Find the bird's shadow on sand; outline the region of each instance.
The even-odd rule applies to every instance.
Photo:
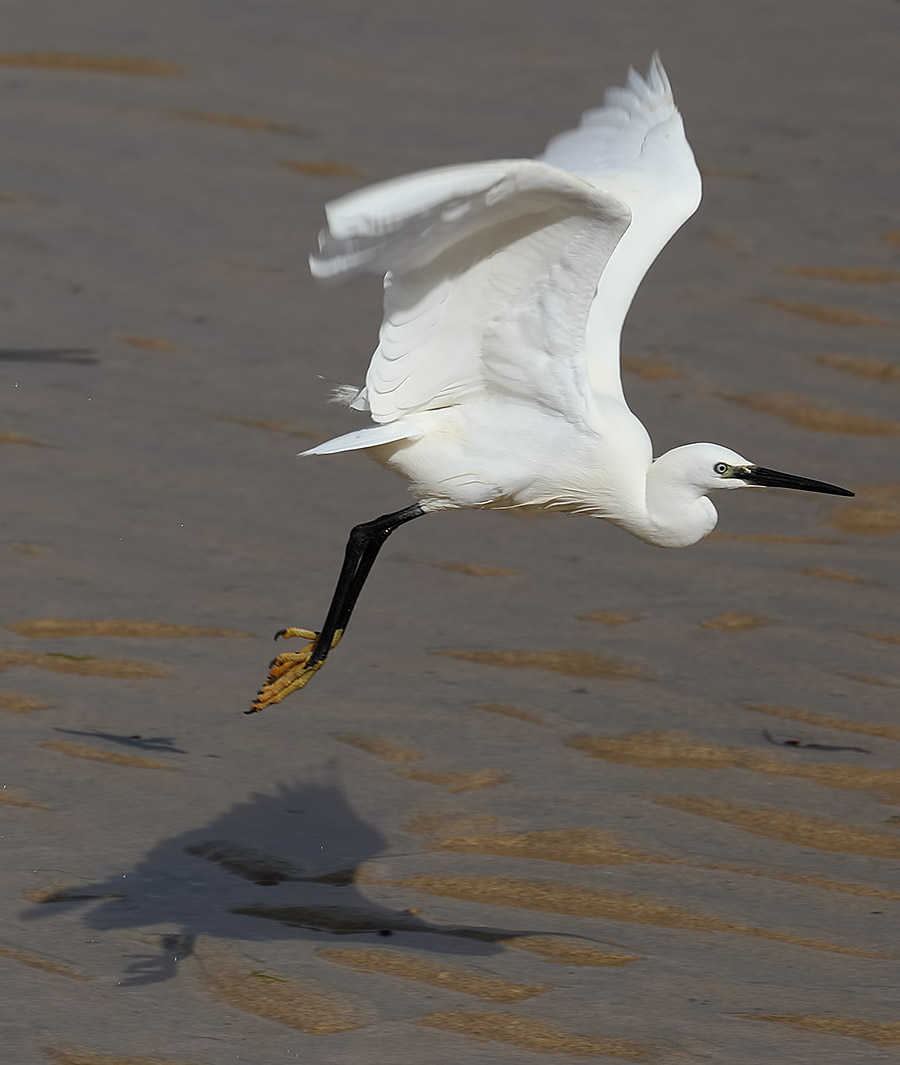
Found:
[[[486,955],[501,952],[504,940],[542,933],[534,930],[435,925],[406,910],[395,911],[367,898],[356,877],[360,864],[384,853],[386,841],[377,829],[358,816],[335,783],[280,785],[274,794],[254,793],[205,826],[159,842],[134,869],[113,871],[105,880],[48,893],[21,915],[26,919],[41,919],[87,905],[91,907],[80,915],[87,927],[100,933],[126,929],[167,929],[154,935],[159,951],[132,957],[120,985],[134,986],[167,980],[175,975],[178,961],[190,955],[199,936],[255,941],[284,938],[329,941],[333,936],[352,937],[358,943],[383,942],[387,936],[415,948],[445,953]]]

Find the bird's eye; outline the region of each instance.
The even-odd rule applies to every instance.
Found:
[[[713,468],[715,473],[718,475],[724,475],[728,471],[729,467],[726,463],[720,462],[715,464]]]

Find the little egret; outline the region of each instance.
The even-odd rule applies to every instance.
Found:
[[[249,712],[261,710],[307,684],[344,633],[357,598],[383,543],[398,526],[427,513],[454,508],[539,508],[603,518],[652,545],[672,548],[693,545],[712,531],[718,516],[707,494],[714,489],[768,486],[848,496],[854,494],[836,486],[763,468],[729,449],[710,443],[687,444],[653,459],[650,437],[626,404],[621,382],[619,348],[622,325],[639,283],[663,247],[700,204],[701,181],[663,65],[655,54],[645,78],[630,69],[625,86],[607,90],[602,108],[586,112],[578,128],[553,138],[540,158],[492,161],[440,168],[390,180],[343,197],[326,207],[327,226],[309,263],[314,277],[335,278],[370,272],[384,277],[384,320],[363,388],[339,388],[337,397],[375,423],[309,449],[304,456],[360,450],[411,480],[415,504],[352,528],[337,586],[321,632],[289,627],[275,636],[309,640],[303,651],[279,654]]]

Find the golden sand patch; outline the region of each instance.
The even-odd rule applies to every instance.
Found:
[[[783,267],[779,272],[784,274],[822,280],[867,284],[880,284],[896,282],[900,281],[900,271],[881,268],[854,268],[810,266]]]
[[[372,177],[371,172],[353,164],[349,164],[331,160],[284,160],[277,163],[281,167],[299,173],[316,177],[363,178]]]
[[[834,354],[812,356],[813,361],[821,365],[867,379],[894,381],[900,380],[900,363],[880,360],[872,358],[855,358]]]
[[[673,768],[720,769],[735,765],[740,753],[726,747],[700,741],[687,734],[671,731],[648,731],[607,736],[585,734],[576,736],[567,742],[568,746],[604,760],[636,767],[658,769]]]
[[[900,632],[884,632],[860,631],[856,634],[883,642],[900,645]]]
[[[587,1056],[610,1056],[632,1061],[648,1061],[654,1049],[647,1043],[621,1039],[600,1039],[569,1033],[552,1023],[503,1012],[481,1012],[454,1010],[430,1014],[421,1018],[418,1023],[441,1030],[469,1036],[483,1042],[498,1042],[533,1052]]]
[[[48,708],[50,704],[36,697],[23,693],[3,689],[0,693],[0,712],[15,713],[29,713],[39,710]]]
[[[776,775],[791,776],[812,781],[824,786],[847,790],[880,792],[883,801],[900,803],[900,769],[870,769],[833,765],[806,765],[783,762],[764,756],[740,762],[741,767],[754,771]]]
[[[612,833],[595,829],[562,830],[557,832],[500,833],[495,826],[468,825],[463,815],[456,826],[449,817],[444,823],[437,817],[433,825],[428,823],[427,816],[422,825],[412,824],[404,827],[415,834],[438,837],[439,841],[432,849],[467,853],[496,854],[512,857],[553,861],[579,865],[604,865],[638,863],[675,864],[697,869],[760,877],[789,882],[836,892],[876,898],[900,899],[900,893],[866,885],[807,875],[800,875],[725,863],[697,862],[663,856],[638,850]]]
[[[347,733],[335,737],[338,741],[361,749],[385,761],[396,763],[415,761],[425,757],[424,752],[411,746],[406,746],[387,737],[372,734],[360,733]]]
[[[0,672],[19,666],[32,666],[43,670],[60,673],[90,676],[100,676],[118,679],[139,679],[169,676],[169,671],[154,663],[116,658],[111,658],[86,655],[71,655],[51,652],[43,654],[21,651],[1,651],[0,656]]]
[[[457,810],[420,810],[413,814],[403,826],[403,831],[420,836],[433,837],[442,839],[465,833],[487,832],[500,830],[504,823],[502,819],[490,814],[474,814]]]
[[[895,859],[900,859],[900,836],[871,832],[861,826],[788,810],[753,807],[722,799],[702,796],[653,796],[650,801],[658,805],[733,825],[746,832],[798,846],[836,853]]]
[[[506,1003],[520,1001],[550,989],[546,986],[516,984],[489,973],[470,970],[444,962],[434,962],[413,954],[396,950],[360,947],[356,948],[321,948],[316,951],[317,956],[334,963],[346,966],[360,972],[389,975],[439,988],[471,995],[486,1001]]]
[[[221,946],[203,939],[193,953],[200,971],[202,985],[214,998],[227,1005],[309,1034],[319,1035],[345,1031],[366,1026],[376,1019],[375,1010],[371,1003],[322,982],[307,979],[299,980],[281,974],[259,971],[250,961]]]
[[[118,338],[121,342],[132,347],[144,350],[163,352],[175,352],[179,350],[178,346],[167,340],[159,337],[135,335],[120,335]]]
[[[47,545],[31,542],[9,542],[6,546],[10,549],[26,555],[44,555],[53,553],[53,549]]]
[[[569,740],[567,745],[603,760],[650,769],[720,769],[734,767],[758,773],[801,778],[826,786],[849,790],[881,792],[888,801],[900,801],[900,769],[870,769],[848,766],[789,761],[752,749],[731,748],[701,741],[685,733],[652,730],[612,736],[580,735]]]
[[[494,703],[489,702],[485,703],[474,704],[474,708],[504,716],[525,721],[545,727],[550,727],[549,724],[537,715],[528,711],[506,704]]]
[[[43,1053],[51,1065],[205,1065],[205,1063],[192,1059],[151,1057],[113,1054],[83,1047],[67,1046],[45,1047]]]
[[[592,622],[612,627],[619,626],[633,622],[640,619],[641,615],[635,613],[612,611],[596,611],[587,614],[579,616],[578,620]]]
[[[623,371],[650,382],[684,376],[665,358],[645,358],[632,355],[622,355],[621,362]]]
[[[558,936],[521,936],[506,940],[504,946],[531,953],[550,963],[581,967],[616,967],[643,960],[641,956],[606,951],[569,938]]]
[[[55,808],[30,798],[27,793],[19,789],[7,786],[3,784],[0,788],[0,803],[13,806],[49,811]]]
[[[636,665],[622,660],[585,651],[557,650],[531,650],[481,651],[454,649],[434,653],[446,657],[511,668],[532,668],[571,676],[606,679],[651,679],[644,669]]]
[[[740,253],[746,249],[745,241],[740,236],[732,231],[717,227],[712,227],[706,229],[706,238],[711,244],[723,250],[733,253]]]
[[[229,629],[175,624],[128,619],[102,620],[45,618],[25,620],[5,626],[20,635],[35,639],[50,639],[93,636],[100,637],[152,638],[220,637],[239,638],[251,637],[249,633]]]
[[[124,766],[170,771],[178,771],[180,767],[152,759],[118,752],[111,752],[89,746],[81,743],[65,740],[53,740],[40,743],[41,748],[51,750],[72,757]]]
[[[205,1065],[195,1059],[190,1060],[184,1059],[123,1055],[107,1053],[84,1047],[61,1046],[59,1047],[44,1047],[43,1053],[51,1065]]]
[[[42,440],[24,435],[13,431],[0,431],[0,444],[11,444],[25,446],[44,448],[53,446]]]
[[[794,571],[799,574],[847,583],[861,584],[868,585],[873,583],[865,578],[826,568],[814,567],[807,567]]]
[[[305,131],[300,127],[289,123],[259,117],[181,109],[171,109],[162,112],[167,116],[190,122],[228,127],[245,131],[254,131],[293,135],[304,135]]]
[[[840,326],[895,326],[899,323],[888,320],[880,319],[861,312],[831,306],[775,299],[764,299],[758,301],[771,307],[825,324]]]
[[[695,868],[752,876],[781,881],[843,894],[857,895],[863,897],[900,901],[900,892],[847,881],[839,881],[807,874],[793,874],[733,865],[726,863],[684,863]]]
[[[803,1015],[751,1014],[738,1014],[744,1019],[777,1023],[816,1033],[849,1037],[865,1041],[880,1046],[900,1046],[900,1022],[874,1022],[851,1017]]]
[[[739,924],[714,916],[690,912],[655,899],[554,881],[517,879],[505,877],[467,877],[421,875],[398,879],[372,879],[366,882],[398,887],[459,900],[588,918],[703,932],[719,932],[756,937],[818,950],[860,957],[883,958],[892,956],[853,947],[811,939],[780,931]]]
[[[397,775],[439,787],[450,793],[462,793],[492,787],[507,782],[510,778],[510,773],[497,769],[486,769],[471,771],[405,769],[395,771]]]
[[[433,568],[479,577],[487,577],[498,576],[505,577],[518,576],[520,572],[516,570],[477,564],[432,561],[425,563]]]
[[[890,535],[900,532],[900,483],[869,484],[857,489],[857,498],[833,508],[824,520],[825,524],[843,533],[874,536]]]
[[[782,718],[820,727],[895,740],[900,740],[900,726],[895,726],[840,718],[795,708],[768,704],[742,703],[743,708]]]
[[[718,631],[733,632],[740,632],[749,631],[756,628],[776,624],[773,620],[764,616],[738,612],[727,612],[699,623],[701,627]]]
[[[74,884],[61,885],[57,883],[51,886],[34,889],[24,893],[22,897],[27,900],[40,904],[59,901],[63,901],[69,891],[77,891],[78,885]]]
[[[57,975],[63,976],[75,980],[86,981],[92,978],[64,964],[12,949],[0,947],[0,958],[4,958]]]
[[[720,393],[721,398],[758,412],[778,417],[795,427],[809,431],[868,436],[900,436],[900,423],[865,415],[855,415],[832,409],[818,402],[783,393],[758,393],[730,394]]]
[[[0,52],[0,66],[75,72],[96,73],[162,77],[182,75],[188,73],[184,67],[172,63],[134,56],[102,56],[60,52]]]
[[[310,440],[319,440],[323,438],[323,434],[292,421],[276,419],[257,419],[248,417],[219,414],[209,414],[208,416],[216,420],[238,425]]]
[[[878,677],[866,674],[862,674],[845,670],[831,670],[832,674],[836,676],[840,676],[851,680],[873,686],[888,688],[895,688],[900,687],[900,683],[893,679],[886,677]]]
[[[110,899],[114,900],[123,898],[123,894],[112,892],[97,892],[82,884],[75,883],[63,884],[57,882],[52,885],[31,890],[22,894],[24,899],[40,904],[50,904],[76,901]],[[146,937],[140,941],[155,944],[159,942],[159,937]]]
[[[564,829],[516,833],[459,835],[443,839],[432,848],[462,853],[485,854],[559,862],[576,865],[601,865],[651,862],[679,864],[678,860],[644,853],[629,846],[611,832],[593,828],[570,828]]]

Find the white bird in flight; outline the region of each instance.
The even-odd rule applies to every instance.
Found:
[[[621,381],[619,346],[624,319],[642,278],[670,237],[694,213],[701,199],[701,180],[661,60],[655,54],[645,78],[630,69],[625,87],[607,89],[602,107],[585,113],[578,128],[553,138],[539,159],[500,160],[439,168],[383,182],[336,200],[326,207],[327,224],[309,266],[317,278],[342,278],[368,271],[384,278],[384,319],[363,388],[339,388],[338,396],[374,423],[303,452],[307,457],[361,449],[411,482],[416,503],[352,529],[338,583],[321,632],[289,627],[276,635],[309,640],[304,650],[279,654],[249,712],[259,711],[307,684],[341,636],[380,547],[398,526],[424,514],[447,509],[548,509],[605,519],[651,545],[673,548],[692,545],[713,531],[718,515],[707,494],[713,490],[765,485],[847,496],[854,493],[832,485],[767,469],[712,442],[683,445],[654,458],[648,432],[626,404]]]

